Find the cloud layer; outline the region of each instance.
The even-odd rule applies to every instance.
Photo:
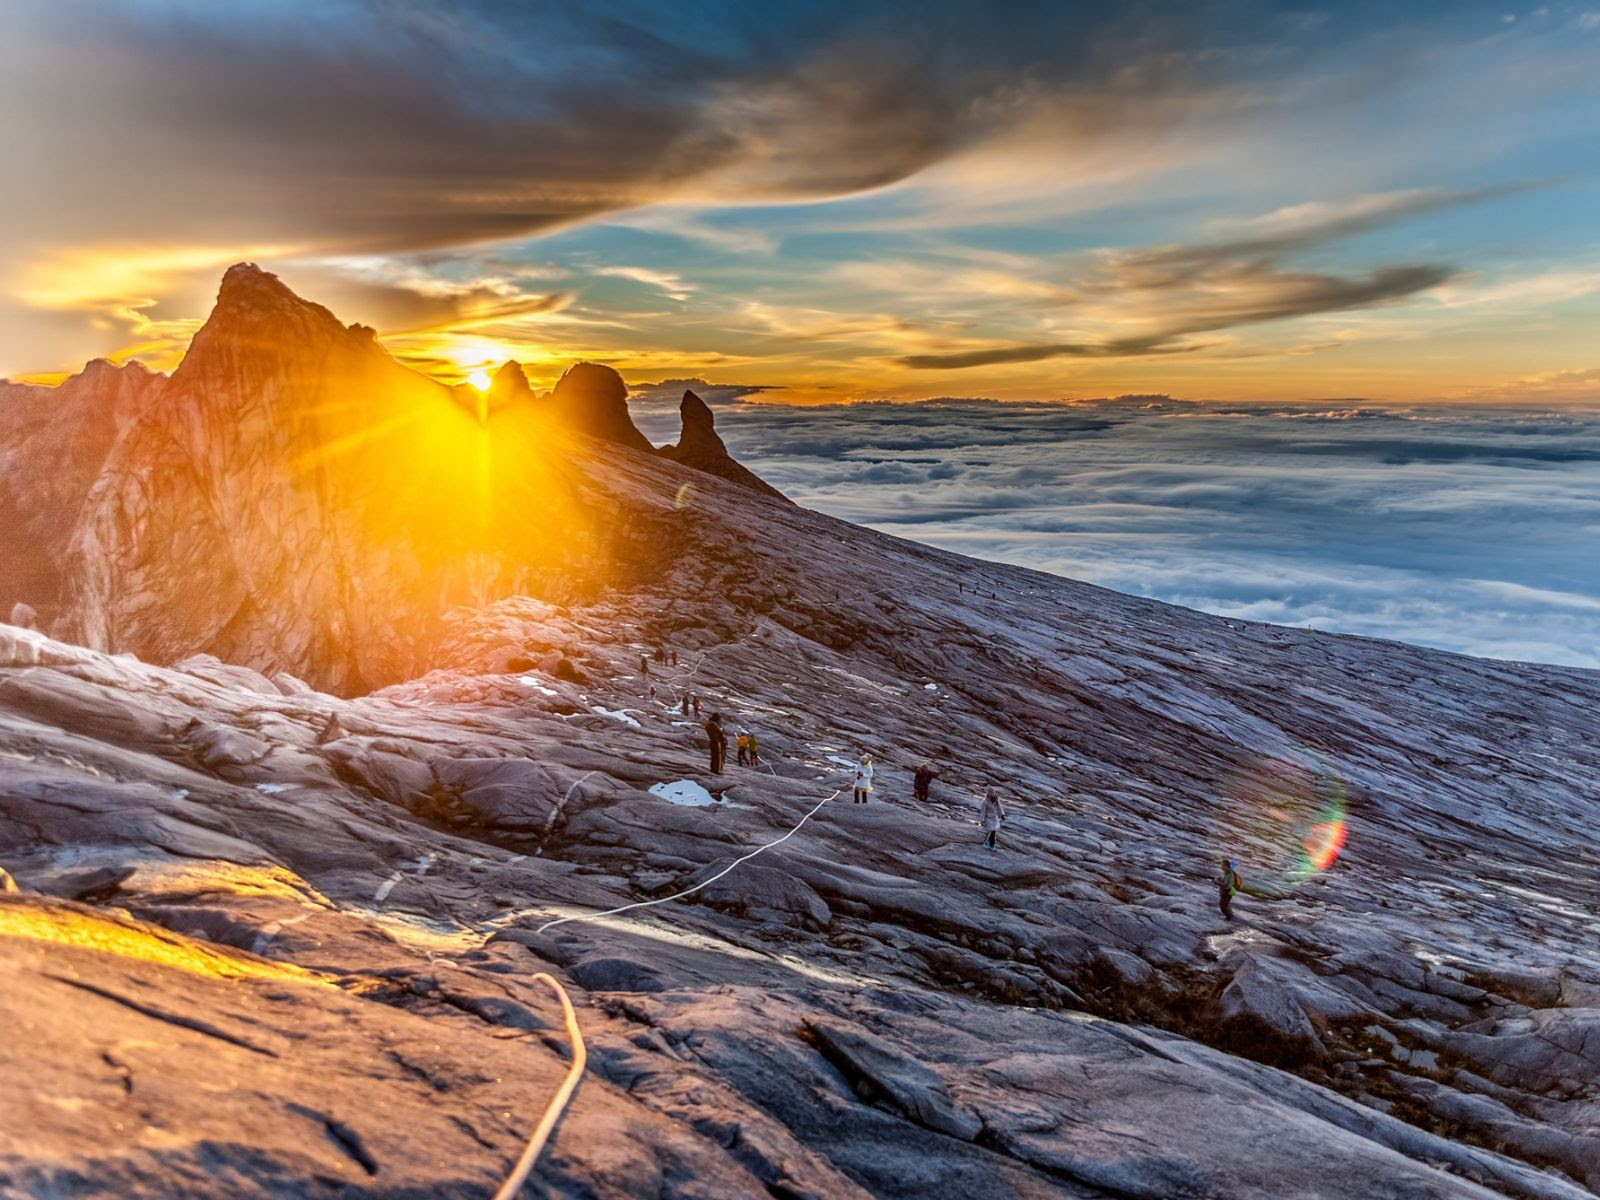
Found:
[[[1600,542],[1600,413],[1189,404],[1155,396],[1109,402],[1020,406],[961,400],[798,410],[742,401],[718,406],[718,430],[742,460],[803,504],[898,534],[973,555],[1025,565],[1225,615],[1396,639],[1479,655],[1600,667],[1600,558],[1588,550]],[[640,425],[663,441],[676,434],[665,405],[640,405]]]

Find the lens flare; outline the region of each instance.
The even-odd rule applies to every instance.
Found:
[[[1310,751],[1289,751],[1257,756],[1244,764],[1228,781],[1218,801],[1214,833],[1216,858],[1236,858],[1247,881],[1267,891],[1286,891],[1329,869],[1344,850],[1349,834],[1346,816],[1344,784],[1330,763]]]

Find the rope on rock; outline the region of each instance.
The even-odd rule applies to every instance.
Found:
[[[709,878],[684,890],[665,897],[625,905],[593,914],[559,918],[540,925],[534,932],[541,934],[556,926],[573,922],[590,922],[630,911],[667,903],[687,896],[706,887],[727,875],[736,867],[785,841],[794,834],[825,805],[843,792],[842,787],[817,803],[795,826],[778,838],[762,845],[742,856]]]
[[[577,1089],[586,1066],[587,1050],[572,1002],[562,984],[548,973],[540,972],[533,977],[543,982],[554,991],[561,1005],[572,1050],[572,1060],[566,1076],[528,1140],[512,1171],[494,1195],[494,1200],[515,1200]]]

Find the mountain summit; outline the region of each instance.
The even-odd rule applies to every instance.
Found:
[[[271,672],[286,671],[334,691],[354,692],[407,677],[429,666],[450,610],[531,590],[553,599],[574,599],[664,568],[676,538],[667,527],[693,517],[641,501],[623,522],[595,487],[612,468],[598,456],[605,443],[648,454],[653,450],[627,414],[627,386],[609,366],[580,362],[564,375],[547,401],[536,401],[515,363],[500,369],[482,407],[395,362],[365,326],[349,326],[251,263],[225,273],[215,307],[170,380],[128,391],[124,372],[94,370],[63,388],[68,430],[95,421],[56,450],[37,442],[24,478],[53,474],[51,520],[23,539],[14,561],[31,565],[12,583],[12,599],[26,600],[84,643],[168,663],[202,652]],[[680,484],[662,479],[668,498]]]

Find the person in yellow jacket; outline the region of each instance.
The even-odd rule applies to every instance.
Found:
[[[749,766],[750,744],[750,736],[747,731],[741,730],[737,734],[736,741],[737,761],[740,766]]]

